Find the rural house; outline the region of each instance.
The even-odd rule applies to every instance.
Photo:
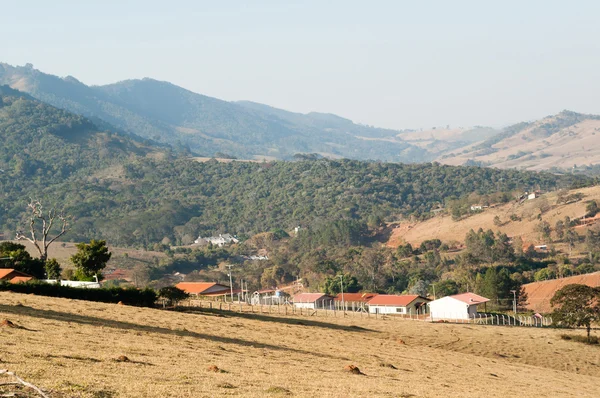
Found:
[[[377,296],[377,293],[344,293],[343,295],[339,294],[334,298],[334,302],[336,309],[341,309],[345,306],[345,310],[360,311],[366,311],[368,301]],[[345,303],[342,307],[342,300]]]
[[[430,300],[424,297],[417,295],[377,295],[368,302],[369,313],[388,314],[422,314],[427,313],[427,304]]]
[[[182,282],[175,285],[175,287],[191,295],[202,296],[210,296],[219,295],[223,294],[230,293],[230,287],[228,286],[212,282]]]
[[[484,304],[491,300],[473,293],[464,293],[451,296],[448,296],[432,301],[428,304],[430,315],[432,319],[471,319],[477,316],[477,306],[480,304]]]
[[[330,296],[323,293],[299,293],[293,297],[293,304],[296,308],[325,309],[330,309],[333,305],[333,297]]]
[[[236,243],[240,242],[236,237],[229,234],[219,234],[219,236],[215,236],[204,238],[200,237],[193,242],[196,244],[211,244],[215,246],[221,247],[227,244]]]
[[[33,279],[33,277],[29,275],[11,268],[0,268],[0,281],[7,281],[11,283],[20,283],[29,281]]]

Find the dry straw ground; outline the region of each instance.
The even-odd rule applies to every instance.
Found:
[[[277,317],[182,313],[0,292],[0,319],[9,319],[16,327],[0,327],[0,366],[49,391],[53,397],[204,397],[227,396],[260,397],[501,397],[517,395],[521,397],[600,397],[600,348],[560,339],[560,330],[424,323],[416,321],[346,318],[289,318]]]

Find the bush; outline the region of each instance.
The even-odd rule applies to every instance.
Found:
[[[593,345],[597,345],[600,344],[600,339],[596,336],[590,336],[590,338],[589,343],[586,336],[574,335],[564,334],[560,334],[561,339],[570,341],[571,340],[576,341],[582,343]]]
[[[108,303],[117,303],[121,302],[124,304],[145,307],[153,307],[157,298],[156,292],[151,289],[147,289],[139,290],[135,288],[117,288],[119,287],[97,289],[79,288],[50,284],[38,281],[31,281],[26,283],[14,284],[4,281],[0,281],[0,291],[9,291],[26,294],[33,294],[43,296],[65,298]]]

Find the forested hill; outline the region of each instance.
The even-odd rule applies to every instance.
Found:
[[[536,188],[550,189],[584,183],[584,177],[558,176],[550,174],[428,164],[410,165],[325,159],[308,161],[259,163],[243,162],[221,163],[214,161],[201,163],[165,152],[113,132],[99,132],[95,124],[84,118],[42,103],[7,87],[2,87],[0,93],[0,192],[0,230],[10,237],[20,221],[28,198],[38,198],[49,204],[57,204],[75,218],[71,239],[104,238],[117,245],[149,245],[167,239],[174,243],[190,243],[196,236],[224,232],[249,235],[278,228],[290,229],[296,226],[311,227],[344,220],[375,223],[400,217],[424,215],[452,197]]]
[[[41,72],[30,65],[18,67],[0,63],[0,84],[6,84],[50,104],[90,118],[95,121],[101,120],[127,132],[172,145],[179,149],[186,148],[201,156],[213,156],[217,151],[248,159],[257,156],[281,159],[291,159],[295,153],[320,153],[325,156],[407,162],[426,161],[436,157],[426,150],[395,137],[401,132],[357,125],[346,119],[322,114],[296,114],[264,106],[251,106],[247,103],[233,103],[194,93],[172,84],[151,79],[129,80],[104,86],[88,86],[72,77],[61,78]]]

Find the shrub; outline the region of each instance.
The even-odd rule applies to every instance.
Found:
[[[34,294],[42,296],[65,298],[108,303],[117,303],[121,302],[124,304],[145,307],[153,307],[157,297],[156,291],[150,289],[139,290],[135,288],[118,288],[118,287],[94,289],[69,287],[37,281],[31,281],[26,283],[14,284],[3,281],[0,281],[0,291],[9,291],[26,294]]]

